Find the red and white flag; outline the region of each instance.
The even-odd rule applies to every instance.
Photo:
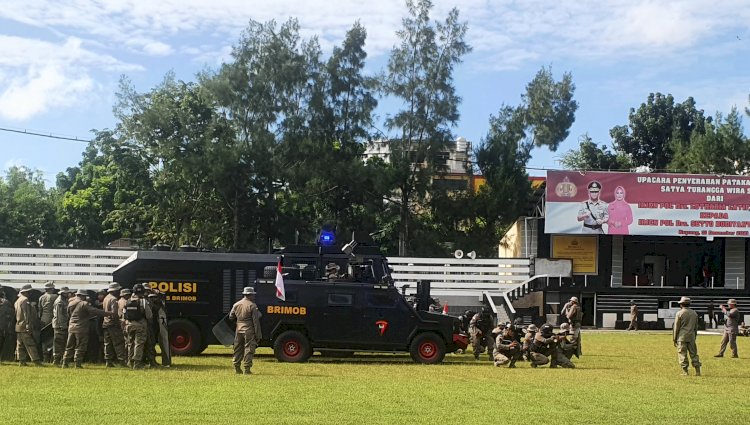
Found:
[[[276,293],[276,297],[281,300],[285,302],[285,291],[283,278],[282,271],[282,265],[283,255],[279,260],[277,267],[277,272],[275,281]]]
[[[448,313],[448,305],[446,302],[443,307],[442,314],[447,315]]]

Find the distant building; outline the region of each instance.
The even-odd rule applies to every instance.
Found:
[[[458,137],[455,141],[448,143],[445,150],[438,156],[437,165],[442,165],[446,167],[446,171],[441,175],[435,177],[435,183],[436,187],[454,191],[477,190],[485,181],[484,177],[480,175],[475,175],[467,171],[467,167],[471,169],[471,160],[472,144],[463,137]],[[392,151],[390,145],[390,140],[379,139],[367,142],[363,158],[366,161],[372,158],[381,158],[385,163],[390,163]]]

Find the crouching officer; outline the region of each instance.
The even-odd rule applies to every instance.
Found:
[[[494,352],[495,366],[499,367],[506,364],[509,364],[508,368],[515,368],[515,362],[522,357],[522,347],[520,333],[514,324],[507,324],[503,332],[496,337],[495,350]]]
[[[152,312],[146,303],[143,286],[140,283],[133,286],[133,294],[125,305],[124,317],[126,321],[126,328],[129,341],[128,360],[128,366],[134,369],[144,369],[144,356],[147,337],[148,322],[150,321]]]
[[[75,368],[82,368],[83,359],[88,347],[90,327],[90,320],[94,317],[112,317],[113,313],[108,313],[100,309],[91,306],[87,300],[88,292],[83,289],[79,289],[76,293],[76,297],[69,302],[67,310],[69,315],[68,338],[62,367],[67,368],[72,359],[75,363]]]
[[[233,365],[237,374],[242,374],[241,363],[244,362],[244,374],[248,375],[252,373],[251,369],[253,362],[253,357],[256,349],[262,338],[260,322],[261,314],[257,306],[254,302],[254,297],[256,293],[252,287],[245,287],[243,290],[243,298],[234,304],[229,314],[229,320],[236,321],[236,329],[233,350]]]
[[[558,338],[557,343],[560,350],[565,357],[570,360],[573,355],[577,355],[576,353],[577,347],[577,343],[574,339],[572,341],[567,338],[570,333],[570,326],[567,322],[560,325],[560,331],[558,334]]]

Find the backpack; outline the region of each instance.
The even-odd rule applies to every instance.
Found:
[[[129,299],[125,305],[124,312],[123,316],[125,320],[131,321],[135,321],[142,320],[145,316],[144,312],[139,299]]]

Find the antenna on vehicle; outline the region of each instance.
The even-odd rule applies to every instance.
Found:
[[[354,257],[353,251],[358,245],[358,244],[354,239],[354,232],[352,235],[352,241],[348,243],[342,247],[342,252],[346,253],[349,257]]]

